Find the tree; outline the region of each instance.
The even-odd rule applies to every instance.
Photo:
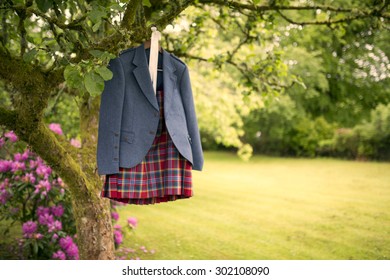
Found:
[[[366,5],[345,7],[317,4],[301,4],[302,1],[261,1],[257,0],[247,1],[195,0],[158,1],[150,0],[109,1],[19,0],[7,0],[0,3],[1,25],[0,44],[0,87],[7,95],[10,106],[0,106],[0,124],[13,131],[53,168],[70,188],[76,224],[81,259],[113,259],[114,245],[108,200],[100,199],[99,194],[102,182],[96,171],[95,155],[97,135],[97,126],[100,96],[104,86],[104,80],[111,79],[111,72],[104,66],[118,51],[140,43],[150,37],[150,27],[154,25],[161,31],[182,13],[189,5],[221,12],[215,19],[222,26],[236,24],[245,37],[226,52],[210,59],[215,65],[228,64],[236,69],[241,80],[248,88],[265,93],[279,90],[289,85],[278,82],[277,73],[273,70],[272,55],[259,66],[256,62],[236,61],[234,56],[244,44],[256,42],[258,38],[254,28],[261,22],[263,29],[276,18],[303,25],[331,25],[366,18],[386,23],[389,18],[387,11],[389,1],[373,1]],[[63,92],[78,99],[80,122],[81,149],[75,149],[65,138],[50,132],[43,119],[43,115],[50,100],[55,99],[59,92]],[[323,19],[312,19],[311,15],[320,9],[327,12],[328,17]],[[192,39],[188,38],[187,42],[197,43]],[[187,51],[188,58],[193,56]],[[300,16],[295,18],[292,12]]]

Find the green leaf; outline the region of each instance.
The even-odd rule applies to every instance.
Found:
[[[37,5],[39,9],[40,10],[45,13],[46,13],[48,9],[52,8],[53,4],[53,1],[49,0],[36,0]]]
[[[90,72],[86,74],[84,78],[84,84],[87,90],[93,97],[98,95],[101,94],[104,88],[104,81],[103,79],[100,75],[95,72]]]
[[[45,37],[42,39],[42,43],[47,46],[52,46],[56,44],[56,40],[53,38]]]
[[[30,62],[34,59],[38,52],[38,50],[36,50],[35,48],[26,53],[24,53],[23,58],[24,61],[26,62]]]
[[[33,243],[33,250],[35,255],[37,255],[38,251],[38,245],[36,241],[34,242]]]
[[[104,52],[103,52],[99,50],[89,50],[89,53],[96,58],[101,58],[99,57],[103,56]]]
[[[100,67],[95,70],[105,81],[110,80],[112,79],[113,75],[112,71],[106,67]]]
[[[124,12],[125,10],[125,5],[122,6],[117,3],[112,3],[110,6],[111,9],[116,10],[120,12]]]
[[[71,65],[67,65],[64,71],[64,77],[68,86],[72,88],[78,88],[82,85],[83,81],[81,74],[77,68]]]
[[[307,89],[307,87],[305,83],[304,82],[301,77],[296,77],[298,76],[293,75],[293,81],[303,87],[303,89]]]
[[[149,7],[149,9],[152,5],[151,6],[150,0],[144,0],[142,1],[143,5],[144,6]]]
[[[93,26],[92,28],[93,32],[96,32],[99,28],[101,24],[101,20],[98,20]]]
[[[96,5],[94,5],[93,8],[94,9],[90,11],[88,16],[94,24],[95,24],[103,18],[107,16],[107,14],[105,10],[100,6]]]

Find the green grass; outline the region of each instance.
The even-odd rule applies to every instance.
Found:
[[[225,153],[206,153],[204,170],[201,172],[193,171],[194,197],[184,200],[147,206],[131,205],[120,208],[121,224],[125,224],[125,219],[130,216],[136,216],[139,221],[136,231],[126,239],[125,244],[132,248],[143,245],[150,249],[156,249],[156,254],[145,257],[155,259],[390,259],[390,163],[344,161],[332,159],[296,159],[261,157],[257,156],[248,162],[242,162],[233,155]]]
[[[17,223],[13,224],[9,221],[6,221],[2,220],[4,221],[0,221],[0,237],[1,235],[0,244],[0,260],[18,259],[19,258],[18,253],[17,244],[15,240],[17,237],[21,237],[22,233],[20,225]],[[6,234],[3,233],[8,230],[10,231]]]

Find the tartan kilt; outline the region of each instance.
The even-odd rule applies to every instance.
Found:
[[[154,140],[150,149],[141,163],[131,168],[119,167],[119,173],[113,174],[107,174],[100,196],[105,197],[120,202],[130,204],[139,204],[144,205],[177,200],[187,198],[193,196],[192,183],[192,164],[181,155],[175,146],[167,130],[164,119],[163,100],[163,90],[157,90],[157,97],[160,108],[160,119],[157,132]]]

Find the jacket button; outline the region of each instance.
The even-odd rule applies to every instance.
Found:
[[[149,134],[153,135],[154,133],[154,131],[149,131]]]
[[[117,156],[116,158],[115,156],[114,160],[118,160]]]
[[[116,133],[113,135],[117,136],[120,134]]]
[[[155,113],[154,116],[157,117],[160,115],[157,113]]]
[[[119,147],[116,145],[113,147],[116,149]]]

